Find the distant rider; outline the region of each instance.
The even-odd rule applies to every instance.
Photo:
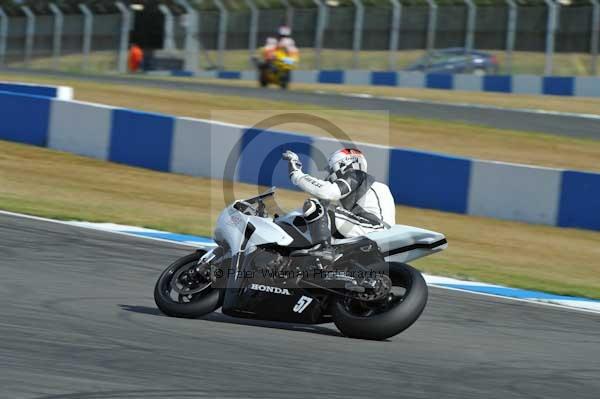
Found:
[[[267,37],[265,44],[261,49],[262,66],[263,65],[267,66],[271,63],[275,56],[275,51],[277,50],[277,46],[278,42],[276,38],[272,37]]]
[[[346,148],[336,151],[329,156],[328,163],[328,171],[329,175],[326,181],[304,173],[298,155],[291,151],[286,151],[283,155],[283,159],[288,160],[291,182],[302,190],[319,199],[333,202],[338,205],[332,213],[332,234],[347,238],[361,236],[374,231],[380,230],[395,224],[395,205],[393,197],[387,185],[376,181],[374,177],[367,173],[367,162],[363,153],[357,149]]]
[[[267,37],[265,44],[260,50],[261,58],[258,64],[259,69],[264,70],[262,69],[274,68],[276,59],[279,59],[283,61],[289,60],[295,63],[299,60],[299,52],[295,44],[295,41],[290,37],[291,31],[289,27],[285,26],[281,26],[279,29],[277,38],[273,37]]]
[[[287,26],[281,26],[278,31],[277,45],[277,49],[286,53],[287,57],[292,58],[296,63],[299,58],[299,51],[296,45],[294,40],[291,36],[291,29]]]

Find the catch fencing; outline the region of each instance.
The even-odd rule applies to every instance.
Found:
[[[390,0],[388,5],[369,6],[361,0],[352,0],[352,6],[330,6],[321,0],[313,0],[316,6],[311,8],[262,8],[253,0],[244,0],[245,8],[228,9],[222,1],[214,0],[212,9],[198,9],[186,0],[177,0],[178,8],[170,8],[168,3],[158,5],[163,23],[156,34],[162,38],[162,49],[179,52],[186,61],[186,69],[195,72],[202,66],[220,69],[242,69],[240,63],[249,64],[249,58],[243,50],[252,53],[283,24],[291,24],[298,47],[310,49],[310,69],[320,69],[334,57],[342,69],[359,68],[365,58],[379,57],[386,60],[376,64],[379,69],[393,70],[406,66],[406,51],[454,47],[501,51],[505,53],[503,57],[503,72],[512,73],[515,52],[545,52],[545,60],[538,74],[553,75],[556,53],[577,53],[586,55],[583,62],[587,63],[584,73],[597,74],[600,21],[600,0],[577,1],[568,6],[549,0],[544,3],[517,3],[513,0],[494,1],[490,4],[477,6],[472,0],[459,1],[451,5],[430,0],[412,3]],[[110,60],[96,61],[108,69],[125,71],[124,57],[135,19],[144,15],[121,2],[116,2],[118,12],[111,14],[97,14],[82,2],[79,14],[65,14],[55,5],[50,6],[51,14],[37,15],[27,6],[22,6],[18,14],[9,15],[0,8],[0,62],[30,64],[32,58],[54,57],[53,67],[59,67],[61,55],[82,54],[81,69],[95,68],[90,63],[89,52],[110,52]],[[339,52],[326,54],[327,49]],[[349,55],[341,55],[339,51],[346,51]],[[339,59],[344,59],[344,65],[339,64]]]

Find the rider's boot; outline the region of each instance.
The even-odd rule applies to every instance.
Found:
[[[331,233],[329,216],[325,208],[318,199],[311,198],[306,200],[303,207],[303,214],[309,229],[311,237],[316,244],[307,251],[310,255],[320,258],[330,263],[335,261],[336,255],[335,249],[331,244]]]

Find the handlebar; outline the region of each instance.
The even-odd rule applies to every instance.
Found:
[[[265,205],[261,198],[256,200],[258,206],[254,207],[252,204],[247,201],[241,200],[236,201],[233,206],[235,209],[247,215],[263,217],[268,217],[268,213],[267,213]]]

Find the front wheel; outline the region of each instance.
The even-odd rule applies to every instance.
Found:
[[[364,302],[353,299],[340,299],[333,306],[333,315],[334,323],[341,332],[348,337],[365,339],[382,340],[398,334],[408,328],[419,318],[425,307],[428,296],[428,289],[424,279],[419,271],[406,264],[398,263],[389,263],[389,276],[393,284],[392,291],[385,300],[374,303]]]
[[[291,75],[291,72],[289,71],[283,71],[280,73],[279,80],[279,84],[281,88],[281,89],[286,90],[288,89]]]
[[[223,289],[212,288],[212,281],[210,277],[210,265],[198,265],[199,260],[206,251],[197,251],[179,259],[169,266],[160,276],[155,286],[154,293],[155,302],[159,309],[168,316],[188,318],[200,317],[217,309],[223,304]]]

